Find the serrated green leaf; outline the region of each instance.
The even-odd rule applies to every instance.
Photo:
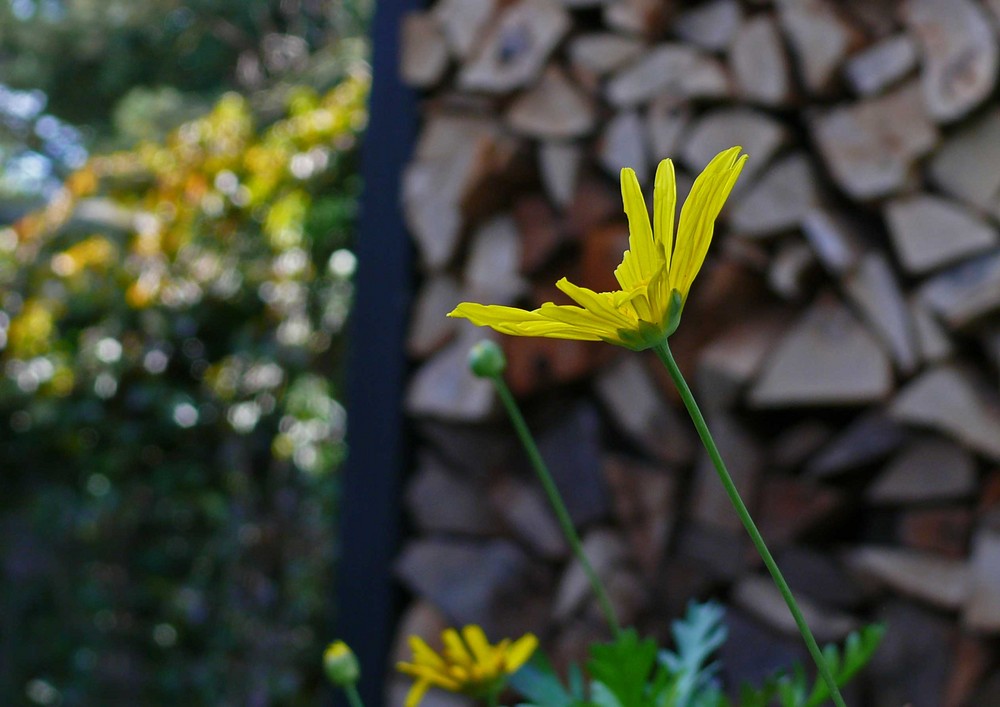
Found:
[[[885,632],[885,626],[881,624],[871,624],[863,628],[858,632],[853,632],[846,638],[843,658],[835,645],[827,646],[823,653],[832,657],[827,661],[834,675],[834,679],[838,687],[845,685],[869,662],[883,639]],[[822,680],[818,678],[808,699],[803,703],[804,707],[817,707],[830,698],[830,691]]]
[[[714,602],[702,603],[691,602],[684,618],[673,623],[672,632],[676,646],[676,651],[662,651],[658,657],[674,678],[670,686],[671,698],[667,703],[672,707],[696,707],[695,697],[708,691],[718,669],[717,663],[707,663],[708,659],[726,640],[727,630],[723,623],[724,607]]]
[[[630,628],[622,632],[617,639],[609,643],[595,644],[590,647],[590,660],[587,664],[587,668],[592,678],[592,700],[594,683],[601,683],[626,707],[638,707],[650,703],[647,688],[656,660],[657,647],[652,639],[639,639],[636,631]]]

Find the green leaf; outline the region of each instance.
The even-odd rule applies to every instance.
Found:
[[[617,698],[620,703],[626,707],[637,707],[651,703],[647,694],[647,688],[651,672],[655,666],[657,649],[653,639],[639,639],[636,631],[630,628],[622,632],[616,640],[610,643],[592,645],[590,649],[591,659],[586,666],[593,680],[592,687],[593,692],[595,683],[599,683]]]
[[[863,628],[858,632],[853,632],[847,637],[842,658],[836,646],[831,644],[823,650],[838,687],[845,685],[869,662],[883,639],[886,627],[882,624],[872,624]],[[808,699],[804,703],[805,707],[817,707],[830,698],[830,692],[825,683],[818,678]]]
[[[756,689],[746,686],[741,691],[740,707],[766,707],[775,696],[782,707],[818,707],[830,698],[830,692],[822,678],[817,676],[812,688],[808,689],[808,680],[802,665],[796,664],[790,674],[779,673],[769,678],[762,688]],[[846,640],[843,655],[834,644],[824,647],[823,654],[839,688],[846,684],[868,663],[884,636],[885,628],[882,624],[873,624],[849,635]]]
[[[592,704],[596,707],[626,707],[605,684],[599,681],[596,681],[591,684],[591,698]]]
[[[672,632],[676,646],[676,651],[662,651],[659,656],[660,661],[674,677],[670,690],[671,698],[667,703],[673,707],[695,707],[704,703],[697,700],[702,693],[709,699],[715,699],[710,691],[718,669],[718,663],[707,663],[708,659],[726,641],[727,631],[723,623],[724,608],[715,602],[699,603],[691,602],[684,618],[673,623]]]
[[[535,652],[531,659],[510,678],[509,684],[518,692],[539,707],[571,707],[579,703],[579,699],[565,689],[555,672],[549,660],[541,650]],[[578,668],[576,670],[577,680],[580,680]],[[571,685],[573,682],[573,673],[571,668]]]

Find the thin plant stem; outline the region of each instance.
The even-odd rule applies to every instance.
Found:
[[[364,707],[362,699],[357,689],[354,684],[348,684],[343,687],[351,707]]]
[[[838,707],[846,707],[833,675],[788,585],[774,560],[739,493],[728,471],[700,410],[666,342],[653,349],[667,369],[674,382],[730,501],[789,609],[823,680],[829,689],[831,698]]]
[[[487,700],[488,707],[499,707],[499,691],[494,691],[489,694]]]
[[[592,587],[607,622],[616,638],[620,637],[621,629],[614,609],[603,585],[585,554],[579,537],[557,487],[542,457],[513,396],[503,379],[498,374],[490,377],[507,412],[522,444],[552,506],[563,533],[570,545],[573,552],[580,563]]]

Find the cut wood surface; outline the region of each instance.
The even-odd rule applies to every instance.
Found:
[[[414,597],[405,619],[420,631],[472,620],[508,636],[535,631],[559,666],[586,659],[583,642],[608,638],[595,599],[570,555],[489,384],[467,373],[466,352],[483,335],[500,341],[508,361],[507,375],[617,609],[644,634],[663,636],[691,598],[722,600],[732,638],[724,651],[725,679],[760,678],[758,655],[803,657],[782,602],[765,578],[670,381],[655,357],[593,342],[496,335],[442,315],[463,300],[534,308],[547,301],[570,303],[553,284],[561,277],[601,292],[621,288],[613,273],[630,241],[618,183],[621,168],[633,167],[651,208],[654,170],[662,158],[674,159],[680,208],[700,171],[717,152],[739,144],[750,157],[712,232],[713,241],[671,344],[754,516],[820,635],[832,641],[875,617],[892,623],[884,647],[848,702],[859,706],[1000,704],[1000,654],[990,649],[1000,629],[1000,113],[996,105],[1000,0],[697,0],[432,0],[400,26],[400,77],[422,91],[420,135],[403,179],[402,209],[418,252],[417,292],[406,345],[413,365],[404,408],[415,424],[415,465],[404,497],[413,532],[404,539],[396,574]]]

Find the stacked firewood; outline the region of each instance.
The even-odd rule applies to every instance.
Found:
[[[402,77],[423,92],[422,131],[402,180],[405,215],[417,248],[421,277],[407,346],[416,364],[406,402],[419,437],[405,502],[414,526],[397,562],[398,577],[414,596],[398,632],[434,635],[444,624],[481,623],[494,638],[534,630],[559,665],[581,660],[587,641],[606,634],[592,598],[487,382],[472,378],[464,364],[470,344],[491,333],[443,316],[460,300],[535,307],[545,301],[566,302],[552,284],[561,276],[597,290],[618,289],[612,274],[628,241],[616,175],[630,165],[648,188],[657,160],[670,155],[678,166],[679,198],[715,152],[740,144],[751,157],[723,215],[672,347],[694,387],[731,470],[821,641],[838,640],[869,620],[888,622],[887,639],[850,703],[921,707],[1000,704],[1000,393],[1000,111],[996,86],[1000,3],[993,0],[705,0],[438,0],[402,26]],[[791,619],[752,550],[656,358],[595,343],[504,337],[509,383],[522,401],[599,574],[605,578],[622,619],[661,639],[691,597],[724,601],[731,639],[721,657],[731,686],[803,657]]]

